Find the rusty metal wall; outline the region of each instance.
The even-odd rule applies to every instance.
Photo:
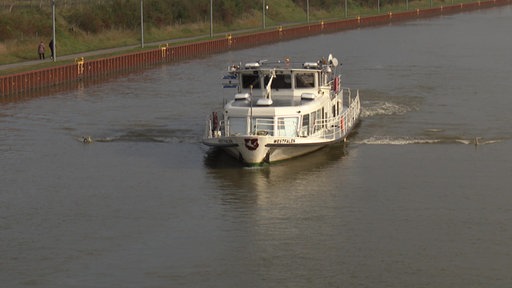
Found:
[[[511,0],[493,0],[487,1],[438,7],[434,8],[393,13],[391,12],[381,15],[335,21],[317,23],[293,27],[278,27],[273,30],[268,30],[256,33],[241,35],[228,35],[224,38],[174,46],[162,45],[157,49],[89,61],[83,58],[75,59],[75,63],[61,66],[37,70],[4,76],[0,76],[0,100],[11,96],[38,90],[75,81],[91,80],[104,78],[128,71],[142,69],[164,63],[170,63],[221,52],[233,49],[241,49],[259,45],[324,33],[332,32],[368,26],[380,25],[398,21],[403,21],[421,17],[428,17],[465,11],[510,4]]]

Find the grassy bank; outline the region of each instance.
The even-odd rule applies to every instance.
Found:
[[[57,15],[57,41],[58,55],[68,55],[109,48],[137,45],[141,42],[140,28],[115,28],[105,29],[98,33],[94,33],[78,29],[63,17]],[[475,2],[466,0],[452,1],[426,0],[393,2],[396,4],[381,4],[381,7],[369,7],[349,0],[346,10],[344,3],[328,9],[314,6],[315,0],[310,0],[309,21],[314,22],[337,19],[354,18],[358,16],[366,16],[391,12],[396,12],[457,4],[464,2]],[[43,41],[48,48],[48,43],[51,38],[51,12],[50,7],[42,7],[38,9],[28,9],[24,17],[42,19],[50,19],[48,23],[41,24],[31,33],[11,33],[17,37],[0,42],[0,65],[38,59],[37,46],[39,41]],[[180,23],[175,20],[173,24],[165,25],[156,25],[152,23],[145,23],[144,39],[145,43],[149,43],[196,36],[201,36],[209,37],[210,30],[209,13],[200,21],[185,23]],[[278,26],[302,24],[307,23],[307,12],[292,0],[265,0],[268,7],[265,20],[267,29]],[[224,37],[224,33],[252,29],[257,30],[262,28],[262,15],[261,10],[252,9],[228,21],[214,21],[214,33],[220,37]],[[151,7],[145,7],[144,14],[151,13]],[[29,13],[39,13],[37,16]],[[15,30],[16,26],[10,28]],[[47,48],[47,58],[49,49]]]

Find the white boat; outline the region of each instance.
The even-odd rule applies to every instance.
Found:
[[[224,105],[223,110],[211,113],[207,118],[205,132],[202,141],[205,145],[221,149],[243,162],[250,165],[280,161],[309,153],[336,142],[344,141],[359,120],[360,110],[359,90],[352,92],[349,88],[341,87],[338,60],[331,55],[326,59],[322,59],[316,62],[294,63],[288,60],[272,62],[262,61],[230,66],[224,79],[228,82],[224,86],[236,88],[233,97]]]

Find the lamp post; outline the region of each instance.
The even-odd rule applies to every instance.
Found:
[[[266,16],[265,7],[266,9],[265,0],[262,0],[262,28],[265,29],[266,27],[265,18]]]
[[[144,21],[143,14],[144,16],[143,9],[143,0],[140,1],[140,6],[141,24],[141,48],[144,48]]]
[[[309,9],[310,11],[309,6],[309,0],[306,1],[307,7],[307,22],[309,25],[310,21],[310,16]]]
[[[52,38],[50,50],[52,51],[53,57],[53,62],[56,62],[56,31],[55,12],[55,0],[52,0]]]
[[[213,38],[213,0],[210,0],[210,38]]]

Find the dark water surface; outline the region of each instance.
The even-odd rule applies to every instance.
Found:
[[[66,92],[0,105],[0,287],[512,287],[512,128],[512,37],[512,6],[301,39],[165,66]],[[315,60],[331,52],[342,61],[346,86],[361,89],[363,116],[359,129],[346,145],[336,145],[301,158],[257,169],[244,169],[223,154],[209,152],[200,142],[206,113],[222,104],[221,78],[227,65],[245,60],[280,59]],[[91,136],[96,142],[87,145],[80,142],[82,136]]]

